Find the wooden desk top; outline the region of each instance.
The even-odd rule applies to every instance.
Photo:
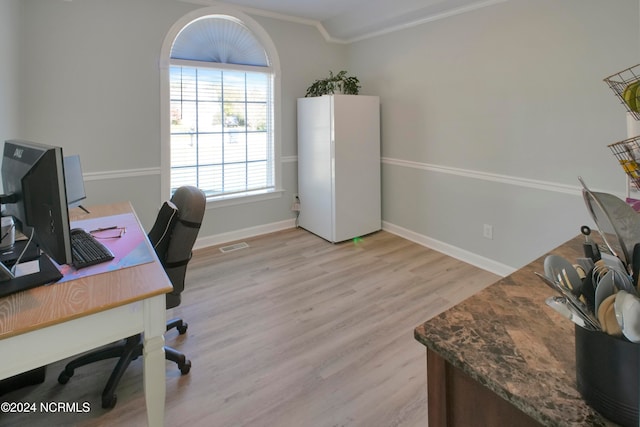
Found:
[[[0,339],[6,338],[116,307],[169,292],[173,289],[171,284],[153,250],[151,248],[155,261],[116,271],[87,277],[63,283],[37,287],[29,290],[16,293],[0,299]],[[135,212],[129,202],[92,207],[90,215],[77,208],[70,210],[71,221]]]
[[[415,338],[447,361],[496,393],[543,425],[566,426],[603,426],[611,424],[583,401],[577,389],[576,376],[574,324],[562,317],[545,304],[545,298],[556,294],[535,276],[534,272],[543,273],[544,256],[504,278],[449,310],[417,327],[414,332]],[[573,262],[582,255],[582,243],[585,239],[580,236],[551,251]]]

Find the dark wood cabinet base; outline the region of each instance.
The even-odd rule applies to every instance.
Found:
[[[429,427],[466,427],[471,426],[502,427],[508,425],[516,425],[520,427],[541,426],[538,422],[486,387],[473,379],[461,370],[452,365],[431,349],[427,348],[427,376],[428,398],[428,413]]]

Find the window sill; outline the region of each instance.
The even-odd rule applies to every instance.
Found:
[[[279,198],[284,194],[284,190],[280,189],[268,190],[234,194],[230,195],[212,197],[207,199],[207,208],[215,208],[231,206],[251,203]]]

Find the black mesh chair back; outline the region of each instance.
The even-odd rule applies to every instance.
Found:
[[[196,187],[184,186],[177,189],[170,201],[163,205],[152,228],[149,233],[149,238],[174,288],[173,292],[167,293],[167,308],[173,308],[180,304],[187,267],[192,255],[192,249],[197,237],[205,211],[206,198],[203,192]]]

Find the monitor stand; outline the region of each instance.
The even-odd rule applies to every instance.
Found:
[[[25,252],[24,249],[27,246],[29,242],[28,240],[16,240],[13,246],[0,251],[0,260],[6,267],[11,268],[15,263],[20,255],[24,252],[21,259],[22,262],[30,261],[36,259],[40,256],[40,248],[35,244],[30,244]]]
[[[54,263],[49,258],[46,254],[42,254],[37,259],[39,266],[39,271],[35,273],[25,275],[6,280],[0,282],[0,298],[14,293],[33,288],[60,280],[63,276]]]

